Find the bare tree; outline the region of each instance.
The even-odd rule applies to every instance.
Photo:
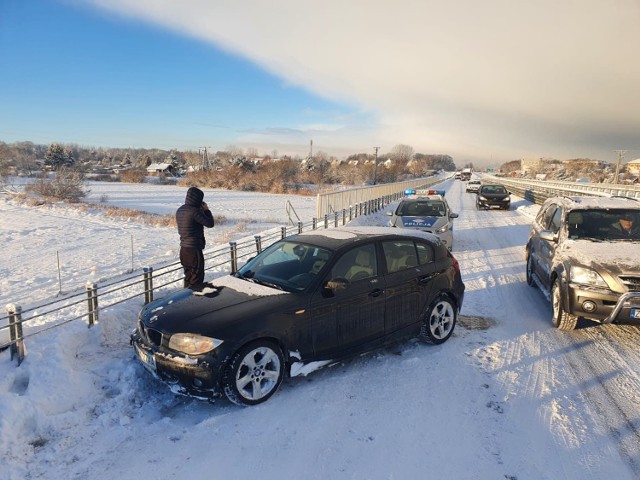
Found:
[[[391,151],[391,156],[393,160],[399,163],[402,167],[406,166],[408,162],[412,159],[415,153],[413,147],[407,145],[401,144],[397,144]]]

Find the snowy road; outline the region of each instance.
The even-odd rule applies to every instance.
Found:
[[[640,479],[640,328],[585,324],[573,332],[561,332],[551,327],[551,306],[541,291],[525,282],[524,247],[535,206],[514,197],[512,211],[476,211],[473,194],[465,194],[462,181],[444,182],[451,209],[456,212],[454,254],[459,261],[467,289],[460,322],[451,340],[437,347],[410,342],[353,359],[304,377],[290,378],[270,401],[254,408],[240,408],[222,401],[213,405],[176,396],[152,379],[134,359],[127,339],[141,302],[132,301],[101,312],[100,323],[90,330],[80,321],[29,339],[27,360],[19,367],[9,361],[8,352],[0,352],[0,445],[2,472],[8,479],[41,478],[135,479],[147,475],[155,478],[314,479],[576,479]],[[355,220],[363,224],[385,224],[388,218],[382,212]],[[136,233],[146,239],[158,230],[139,228]],[[81,255],[82,242],[68,244]],[[38,282],[26,269],[23,280]],[[96,255],[108,253],[92,245]]]

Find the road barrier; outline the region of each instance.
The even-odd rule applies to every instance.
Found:
[[[584,195],[589,196],[620,196],[640,199],[640,187],[635,186],[612,184],[588,183],[558,181],[528,180],[505,177],[498,177],[484,174],[482,178],[483,180],[489,179],[493,182],[504,185],[510,192],[527,200],[537,204],[542,204],[547,198],[555,196],[580,196]]]

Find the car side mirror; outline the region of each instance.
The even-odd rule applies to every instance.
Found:
[[[540,239],[552,242],[557,242],[558,238],[557,234],[549,230],[542,230],[540,233]]]
[[[459,216],[459,214],[455,213],[450,213],[449,216],[451,218],[458,218]]]
[[[342,277],[335,277],[337,278],[330,279],[326,284],[326,288],[334,292],[342,290],[345,290],[349,284],[348,280]]]
[[[393,216],[393,211],[387,211],[386,214],[388,216]]]

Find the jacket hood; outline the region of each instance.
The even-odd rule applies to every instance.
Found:
[[[190,187],[187,192],[185,200],[185,204],[190,206],[201,207],[204,196],[204,192],[196,187]]]

